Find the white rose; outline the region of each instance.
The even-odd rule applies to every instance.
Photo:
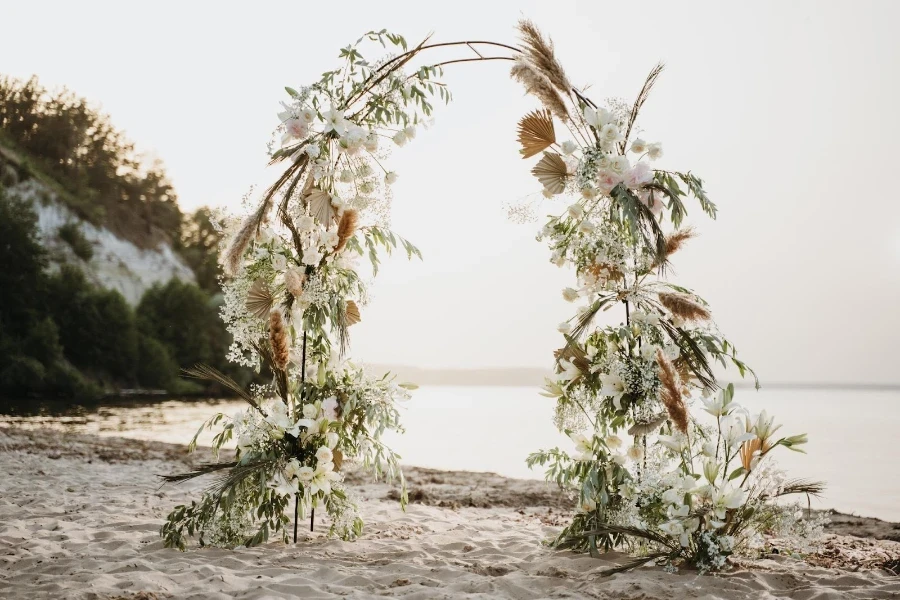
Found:
[[[564,334],[568,334],[572,329],[572,325],[568,322],[563,322],[559,324],[557,328],[560,333]]]
[[[636,138],[632,143],[630,151],[637,154],[644,154],[647,150],[647,142],[640,138]]]
[[[303,253],[302,261],[304,264],[314,266],[319,264],[322,258],[322,254],[319,252],[317,247],[310,247]]]
[[[611,449],[618,449],[623,445],[623,441],[618,436],[614,435],[609,435],[604,440],[607,446]]]
[[[303,466],[297,471],[297,476],[300,481],[304,483],[309,483],[313,479],[314,475],[314,471],[311,467],[307,466]]]
[[[339,442],[339,435],[335,432],[329,432],[325,435],[327,443],[326,441],[328,447],[333,450]]]
[[[309,419],[315,419],[318,414],[318,408],[313,404],[304,404],[302,410],[304,418]]]
[[[410,140],[414,139],[416,135],[416,130],[415,126],[411,125],[410,125],[406,127],[405,127],[403,131],[406,136],[407,139]]]
[[[660,143],[652,143],[647,146],[647,151],[648,157],[652,160],[656,160],[662,157],[663,155],[662,147]]]
[[[561,149],[564,155],[570,155],[576,151],[578,147],[575,143],[569,140],[565,140],[561,145]]]
[[[320,146],[317,144],[310,144],[305,147],[305,151],[308,156],[314,159],[320,156],[321,150]]]
[[[300,110],[298,117],[301,121],[308,125],[314,121],[316,117],[316,113],[313,109],[308,107],[304,107],[304,108]]]
[[[581,204],[576,202],[568,207],[567,211],[569,216],[573,219],[577,219],[581,218],[584,214],[584,209]]]
[[[316,452],[316,458],[318,463],[331,463],[333,459],[333,453],[331,449],[327,446],[320,446]]]
[[[601,127],[599,134],[599,138],[602,144],[610,146],[622,140],[623,137],[617,125],[613,123],[609,123]]]
[[[366,150],[371,153],[376,151],[378,147],[378,136],[374,132],[370,132],[363,143]]]
[[[573,302],[579,297],[578,291],[570,287],[568,287],[563,290],[562,294],[564,299],[569,302]]]
[[[387,185],[391,185],[395,183],[397,181],[398,177],[397,173],[392,171],[385,174],[385,182]]]
[[[641,446],[633,445],[628,449],[627,454],[628,458],[636,462],[642,460],[644,457],[644,450]]]
[[[397,132],[392,138],[396,145],[401,147],[405,145],[408,140],[406,134],[402,131]]]

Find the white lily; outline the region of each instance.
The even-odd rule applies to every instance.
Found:
[[[620,376],[614,373],[599,374],[602,386],[599,393],[603,396],[611,397],[617,410],[621,410],[621,398],[625,391],[625,382]]]

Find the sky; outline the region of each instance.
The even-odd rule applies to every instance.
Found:
[[[237,208],[247,188],[265,180],[266,147],[286,85],[300,87],[337,63],[337,51],[367,30],[389,28],[415,41],[433,31],[435,41],[483,39],[515,43],[515,21],[526,16],[552,37],[569,77],[594,98],[634,98],[650,68],[661,59],[667,66],[640,118],[641,137],[664,144],[663,168],[691,171],[704,178],[710,197],[719,205],[719,219],[711,221],[694,204],[688,219],[701,235],[674,257],[674,281],[694,289],[711,303],[718,325],[765,382],[900,382],[896,341],[900,328],[900,209],[890,179],[900,137],[900,42],[895,35],[900,3],[863,1],[649,2],[502,1],[305,3],[301,2],[44,2],[2,2],[5,25],[0,41],[0,72],[24,78],[36,73],[47,87],[65,85],[103,108],[141,149],[163,160],[185,211],[203,205]],[[574,276],[548,263],[549,252],[533,238],[541,225],[510,223],[503,206],[533,196],[539,189],[515,143],[515,122],[537,104],[509,79],[506,62],[449,66],[445,77],[455,101],[437,111],[434,125],[389,159],[400,178],[394,188],[392,229],[420,246],[425,261],[389,260],[372,287],[372,300],[353,332],[353,355],[366,361],[436,368],[514,366],[548,367],[561,338],[555,327],[574,311],[560,296]],[[563,207],[547,203],[541,212],[558,212]]]

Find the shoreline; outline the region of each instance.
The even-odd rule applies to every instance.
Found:
[[[772,554],[756,559],[739,558],[731,572],[709,577],[684,569],[673,575],[653,566],[601,579],[598,573],[625,560],[623,553],[612,553],[596,558],[549,549],[541,542],[555,536],[571,514],[571,502],[551,484],[538,480],[510,479],[493,474],[405,467],[411,502],[405,514],[398,508],[396,487],[371,481],[357,472],[346,473],[347,486],[359,497],[366,528],[356,543],[325,538],[323,523],[296,545],[272,542],[251,549],[190,548],[185,553],[163,548],[157,531],[173,506],[198,498],[203,482],[160,486],[157,476],[186,469],[205,457],[201,448],[192,458],[183,445],[43,430],[0,429],[0,596],[7,598],[72,598],[96,600],[183,598],[284,598],[301,597],[510,598],[584,597],[652,600],[674,598],[896,598],[900,591],[900,578],[890,570],[900,562],[900,543],[888,539],[900,535],[900,524],[838,513],[817,550],[801,559]]]

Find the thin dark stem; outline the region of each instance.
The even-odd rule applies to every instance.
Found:
[[[314,530],[314,521],[315,511],[314,506],[311,510],[310,525],[310,531],[313,532]]]
[[[300,391],[300,399],[301,411],[303,401],[306,371],[307,336],[307,333],[304,329],[302,348],[301,374]],[[299,510],[299,492],[295,497],[294,526],[294,533],[293,538],[295,545],[297,541]],[[295,418],[298,414],[295,410]]]
[[[459,63],[474,62],[486,61],[499,60],[505,60],[509,61],[516,60],[512,57],[505,57],[502,56],[498,57],[478,57],[472,58],[458,59],[446,61],[432,65],[432,67],[442,67],[447,65]]]

